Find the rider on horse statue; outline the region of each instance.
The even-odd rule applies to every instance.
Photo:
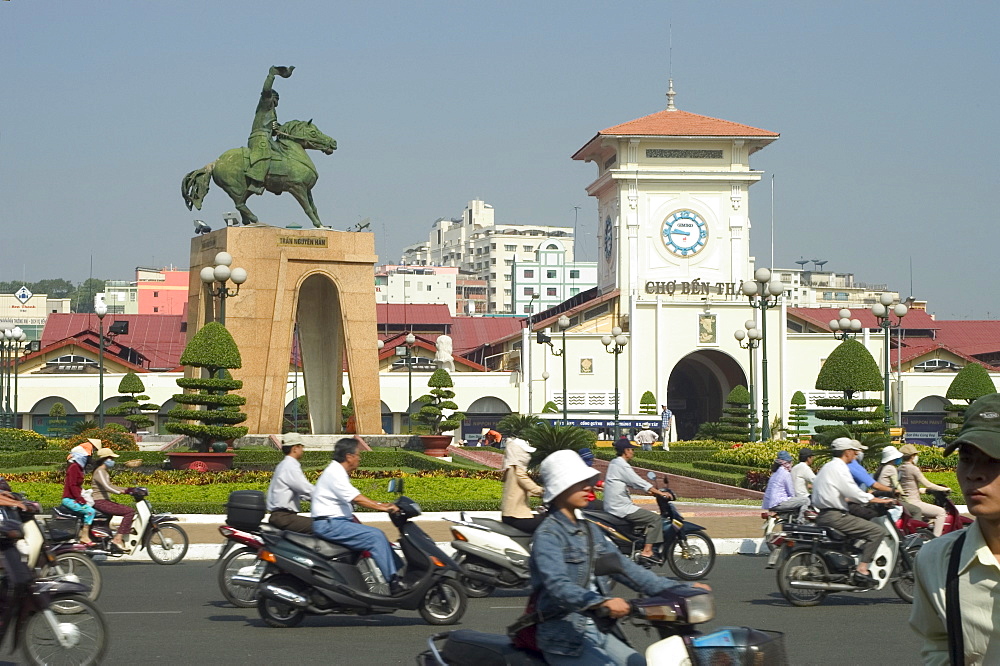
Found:
[[[249,181],[248,188],[252,194],[263,194],[265,188],[264,184],[272,155],[271,138],[278,126],[276,111],[280,96],[272,88],[275,75],[287,78],[291,76],[295,66],[284,67],[272,66],[265,81],[255,113],[252,129],[248,141],[250,165],[247,174]]]

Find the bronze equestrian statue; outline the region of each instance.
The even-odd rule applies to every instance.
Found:
[[[255,114],[247,148],[235,148],[224,153],[214,162],[187,174],[182,181],[182,195],[189,210],[195,208],[200,210],[212,180],[223,189],[234,202],[244,225],[254,223],[259,220],[245,204],[250,195],[260,195],[266,190],[279,195],[283,192],[291,192],[315,227],[322,227],[312,196],[311,191],[318,178],[317,169],[305,150],[318,150],[330,155],[337,147],[336,141],[319,131],[312,123],[295,120],[282,124],[278,123],[276,113],[279,95],[272,88],[275,75],[288,79],[295,67],[271,67],[264,84]]]

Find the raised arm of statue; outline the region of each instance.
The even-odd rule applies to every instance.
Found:
[[[252,131],[263,130],[270,132],[277,121],[275,108],[278,104],[279,94],[272,89],[275,75],[285,78],[290,77],[295,66],[272,66],[265,80],[255,114]]]

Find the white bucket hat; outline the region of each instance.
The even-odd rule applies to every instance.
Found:
[[[543,502],[549,503],[570,487],[580,482],[597,478],[600,474],[585,463],[575,450],[558,450],[551,454],[541,463],[540,470],[544,487]]]
[[[894,445],[889,445],[883,448],[880,462],[884,464],[890,461],[903,457],[903,453],[899,451]]]
[[[506,470],[508,467],[517,466],[524,468],[528,467],[530,460],[530,454],[536,451],[535,447],[530,446],[526,440],[514,437],[507,437],[502,469]]]

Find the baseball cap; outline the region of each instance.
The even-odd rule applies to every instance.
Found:
[[[804,456],[806,458],[815,456],[815,452],[810,448],[806,447],[799,450],[798,454],[801,460]]]
[[[617,452],[621,453],[628,449],[634,449],[638,448],[630,441],[623,438],[618,440],[614,443],[614,447]]]
[[[857,440],[846,437],[840,437],[833,440],[831,444],[831,449],[834,451],[856,450],[861,451],[867,450],[868,447],[864,446]]]
[[[1000,394],[994,393],[980,397],[967,408],[965,412],[963,425],[956,439],[944,449],[944,455],[948,455],[955,451],[961,444],[970,444],[977,447],[992,458],[1000,458]]]

